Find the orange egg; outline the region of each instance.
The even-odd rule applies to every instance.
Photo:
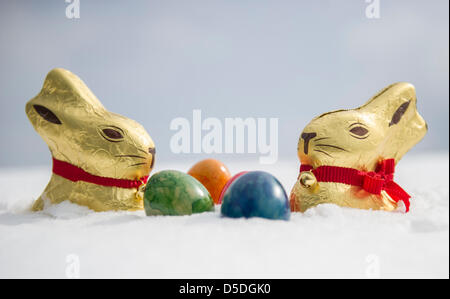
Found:
[[[187,173],[192,176],[203,184],[203,185],[209,192],[212,197],[215,204],[218,204],[222,190],[225,185],[231,177],[231,175],[227,167],[221,162],[217,160],[213,159],[205,159],[195,164]]]

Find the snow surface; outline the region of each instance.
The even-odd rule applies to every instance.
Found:
[[[48,207],[44,212],[30,213],[28,208],[44,189],[50,174],[50,167],[27,169],[0,169],[0,278],[59,278],[72,277],[75,272],[82,278],[311,278],[319,277],[380,278],[449,278],[449,158],[446,152],[434,154],[408,155],[398,165],[396,181],[413,196],[410,213],[397,212],[368,211],[325,205],[311,209],[304,214],[293,213],[290,221],[272,221],[259,218],[247,219],[229,219],[220,216],[220,207],[213,212],[189,216],[168,216],[146,217],[144,212],[110,212],[96,213],[68,202]],[[243,170],[265,170],[275,175],[284,185],[288,195],[297,175],[298,163],[294,160],[269,166],[236,162],[228,165],[233,174]],[[155,170],[170,169],[187,170],[191,165],[160,165]],[[79,272],[73,271],[74,262],[78,261]]]

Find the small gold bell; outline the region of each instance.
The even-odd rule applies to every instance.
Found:
[[[311,189],[313,192],[318,187],[317,180],[314,174],[310,171],[305,171],[301,173],[299,177],[299,181],[302,187],[309,189]]]

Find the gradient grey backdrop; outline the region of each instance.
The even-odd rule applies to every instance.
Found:
[[[177,116],[192,118],[192,109],[201,108],[204,117],[279,117],[279,158],[296,160],[296,143],[300,131],[313,116],[330,110],[360,106],[385,85],[398,81],[409,81],[417,87],[419,111],[429,123],[429,135],[414,149],[448,151],[449,121],[449,4],[448,0],[413,1],[409,0],[381,0],[381,19],[365,18],[366,1],[362,0],[280,1],[246,0],[115,1],[81,0],[81,19],[66,19],[64,0],[40,1],[1,1],[0,5],[0,135],[1,145],[0,166],[50,164],[50,157],[47,147],[30,125],[24,111],[25,103],[39,92],[47,72],[54,67],[67,68],[81,77],[109,110],[125,115],[143,124],[157,144],[158,161],[172,161],[183,158],[201,159],[207,155],[175,155],[170,152],[169,141],[174,132],[169,130],[170,121]],[[243,157],[239,155],[218,155],[225,160]],[[257,156],[247,157],[257,162]]]

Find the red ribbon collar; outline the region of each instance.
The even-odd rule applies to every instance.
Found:
[[[147,182],[148,176],[143,177],[139,180],[134,180],[120,179],[105,177],[98,176],[91,174],[76,166],[66,162],[53,158],[53,173],[74,182],[81,181],[103,186],[125,188],[129,189],[138,188]]]
[[[351,168],[332,166],[320,166],[314,169],[311,165],[301,165],[300,172],[307,171],[311,171],[315,176],[318,182],[328,182],[341,183],[354,186],[359,186],[371,194],[380,195],[383,190],[396,202],[403,201],[407,212],[409,211],[410,203],[410,195],[397,184],[393,181],[395,169],[395,159],[385,159],[379,163],[375,172],[367,172]]]

